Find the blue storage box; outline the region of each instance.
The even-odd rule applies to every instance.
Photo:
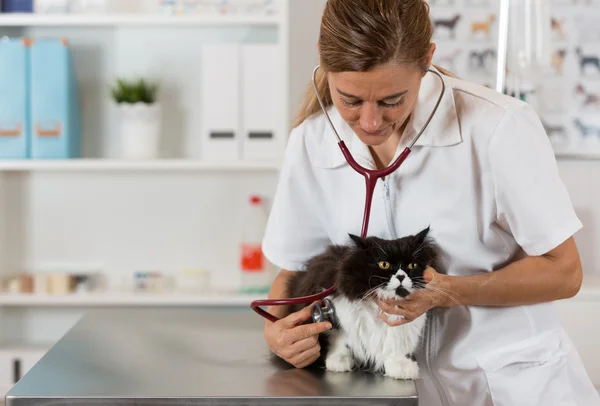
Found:
[[[0,39],[0,159],[23,159],[29,157],[29,148],[30,130],[28,112],[29,106],[28,89],[29,55],[29,42],[24,39]]]
[[[2,12],[9,13],[11,12],[16,13],[29,13],[33,12],[33,4],[34,0],[0,0],[2,7]]]
[[[34,39],[31,49],[30,85],[31,113],[31,157],[37,159],[67,159],[80,157],[81,142],[80,115],[80,106],[77,83],[68,44],[65,40],[53,38]]]

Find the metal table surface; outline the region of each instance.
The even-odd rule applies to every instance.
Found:
[[[242,309],[188,309],[119,309],[90,311],[48,351],[44,357],[18,382],[6,396],[6,406],[81,405],[85,406],[128,405],[339,405],[379,405],[414,406],[418,404],[415,384],[411,381],[402,381],[362,372],[334,373],[315,368],[303,369],[288,368],[271,362],[262,332],[263,320],[253,312]]]

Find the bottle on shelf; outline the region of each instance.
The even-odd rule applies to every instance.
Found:
[[[267,213],[263,204],[263,200],[260,196],[252,195],[249,200],[249,204],[246,209],[242,227],[242,238],[240,250],[241,293],[262,294],[268,293],[271,283],[270,268],[262,250],[262,240],[265,230],[267,218]]]

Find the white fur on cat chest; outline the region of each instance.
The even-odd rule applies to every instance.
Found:
[[[331,371],[344,372],[352,370],[356,364],[355,359],[361,362],[374,363],[376,370],[385,369],[385,375],[397,379],[417,379],[419,375],[418,364],[409,357],[417,350],[426,320],[426,313],[410,323],[395,327],[390,327],[377,317],[379,309],[371,300],[352,302],[345,298],[332,298],[338,320],[343,329],[332,331],[328,333],[330,345],[326,360],[326,368]]]

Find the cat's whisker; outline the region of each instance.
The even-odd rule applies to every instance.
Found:
[[[369,278],[368,283],[370,287],[371,285],[371,278],[379,278],[385,280],[386,280],[386,278],[376,275],[371,275]],[[379,285],[377,286],[382,286],[380,285]]]
[[[455,294],[447,292],[444,290],[440,288],[438,288],[429,284],[427,284],[423,286],[423,292],[424,294],[426,290],[430,290],[434,292],[438,293],[448,298],[454,302],[457,306],[461,308],[466,312],[466,310],[465,306],[460,303],[458,299],[454,296]],[[459,296],[460,298],[460,295],[456,295]]]
[[[423,241],[412,254],[413,258],[414,257],[423,249],[427,246],[427,245],[426,241]]]
[[[420,282],[423,287],[431,287],[436,289],[441,292],[445,292],[449,294],[455,294],[456,296],[456,292],[440,287],[438,287],[436,282],[434,281],[427,283],[424,282],[424,281]]]
[[[428,288],[436,291],[450,296],[455,295],[460,297],[460,295],[458,295],[454,292],[440,287],[437,287],[435,282],[425,283],[423,279],[421,278],[414,278],[413,281],[418,287],[423,288]]]
[[[360,303],[368,299],[377,294],[377,289],[386,284],[384,283],[382,283],[368,290],[358,302],[359,303]]]
[[[385,256],[388,257],[388,254],[386,252],[377,241],[373,240],[373,242],[377,247],[378,248],[382,251]]]
[[[363,299],[365,299],[376,294],[377,293],[377,289],[384,285],[385,284],[381,284],[369,290],[363,295]]]
[[[427,295],[433,302],[434,300],[434,298],[432,294],[428,292],[426,292],[426,289],[423,289],[421,290],[423,294]]]

